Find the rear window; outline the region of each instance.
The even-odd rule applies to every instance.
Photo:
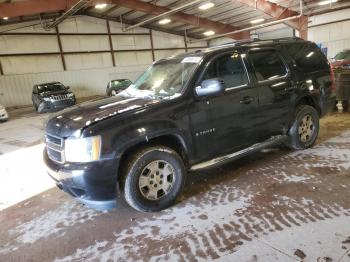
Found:
[[[255,74],[258,81],[271,80],[281,77],[285,76],[287,73],[287,69],[277,51],[273,50],[265,50],[263,51],[255,51],[249,52],[249,58],[253,65],[255,70]]]
[[[339,53],[333,58],[338,61],[339,60],[350,60],[350,51],[343,51]]]
[[[289,54],[295,62],[296,65],[302,72],[307,73],[324,70],[329,68],[327,59],[315,44],[307,43],[299,43],[297,44],[292,44],[286,47]]]

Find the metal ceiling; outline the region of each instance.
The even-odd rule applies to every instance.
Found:
[[[209,0],[216,5],[208,10],[203,11],[198,8],[201,3],[196,4],[180,11],[183,13],[193,15],[197,17],[203,18],[240,28],[251,27],[250,21],[259,18],[265,18],[264,22],[268,22],[276,20],[267,14],[234,0]],[[106,8],[101,10],[97,9],[92,6],[81,10],[77,13],[80,15],[86,15],[118,21],[131,24],[135,24],[155,16],[149,14],[113,4],[108,4]],[[158,21],[154,21],[146,25],[146,27],[172,33],[183,35],[185,30],[187,35],[192,37],[203,38],[203,33],[208,29],[175,21],[165,25],[159,25]],[[303,9],[304,15],[311,15],[341,9],[350,8],[350,0],[339,0],[332,4],[320,6],[318,3],[323,0],[303,0]],[[189,2],[184,0],[140,0],[143,2],[150,3],[159,6],[166,7],[172,9],[176,8]],[[268,0],[272,2],[294,11],[299,12],[299,0]],[[23,21],[38,19],[39,15],[25,16],[13,18],[6,20],[1,20],[1,24],[17,23]],[[60,13],[46,13],[40,14],[42,19],[60,16]],[[0,0],[1,3],[17,2],[19,0]]]

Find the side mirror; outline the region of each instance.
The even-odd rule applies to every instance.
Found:
[[[216,78],[212,79],[208,79],[203,81],[199,87],[198,85],[195,89],[196,95],[199,97],[204,97],[218,95],[224,92],[225,89],[223,85],[222,81]]]

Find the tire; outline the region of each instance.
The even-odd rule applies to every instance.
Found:
[[[186,171],[181,157],[172,149],[162,146],[151,147],[145,148],[135,153],[127,162],[127,167],[123,176],[121,187],[123,191],[126,202],[135,209],[142,212],[154,212],[162,210],[172,205],[182,190],[184,184]]]
[[[33,106],[34,104],[35,111],[38,111],[38,107],[34,102]]]
[[[301,105],[296,108],[295,114],[295,119],[289,131],[289,141],[286,145],[292,149],[297,150],[309,148],[313,146],[317,138],[319,131],[319,117],[318,113],[314,107],[306,105]]]

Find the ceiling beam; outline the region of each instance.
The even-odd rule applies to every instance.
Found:
[[[102,19],[116,22],[126,24],[132,24],[132,22],[136,22],[134,20],[132,21],[126,19],[122,19],[121,21],[120,17],[109,16],[105,16],[101,14],[95,13],[86,13],[85,15],[92,17],[98,18]],[[142,27],[147,28],[153,30],[171,34],[182,36],[184,36],[184,33],[178,32],[173,30],[169,30],[159,26],[149,25],[145,25]],[[193,34],[189,34],[186,36],[196,39],[198,39],[198,35]]]
[[[8,18],[16,17],[33,15],[43,13],[57,12],[62,11],[66,11],[70,8],[74,6],[79,0],[26,0],[24,1],[11,2],[9,3],[5,2],[0,4],[0,17],[10,17]],[[99,2],[99,0],[91,0],[87,5],[92,6]],[[104,3],[111,3],[111,0],[104,0]]]
[[[282,19],[290,17],[299,15],[300,13],[297,12],[279,5],[275,3],[270,2],[266,0],[234,0],[236,1],[243,4],[247,5],[255,9],[259,10],[275,19]],[[299,31],[302,38],[307,38],[307,23],[308,19],[307,16],[302,15],[299,19],[284,22],[287,24],[287,25]]]
[[[231,32],[240,29],[233,26],[213,21],[208,19],[193,15],[191,15],[181,12],[179,12],[168,16],[174,20],[172,21],[182,22],[186,24],[192,25],[203,28],[212,30],[219,34]],[[163,13],[167,12],[172,9],[166,7],[158,6],[148,3],[136,0],[112,0],[113,3],[122,6],[135,10],[153,15],[159,15]],[[244,39],[249,38],[249,32],[244,32],[233,35],[232,38],[237,39]]]

